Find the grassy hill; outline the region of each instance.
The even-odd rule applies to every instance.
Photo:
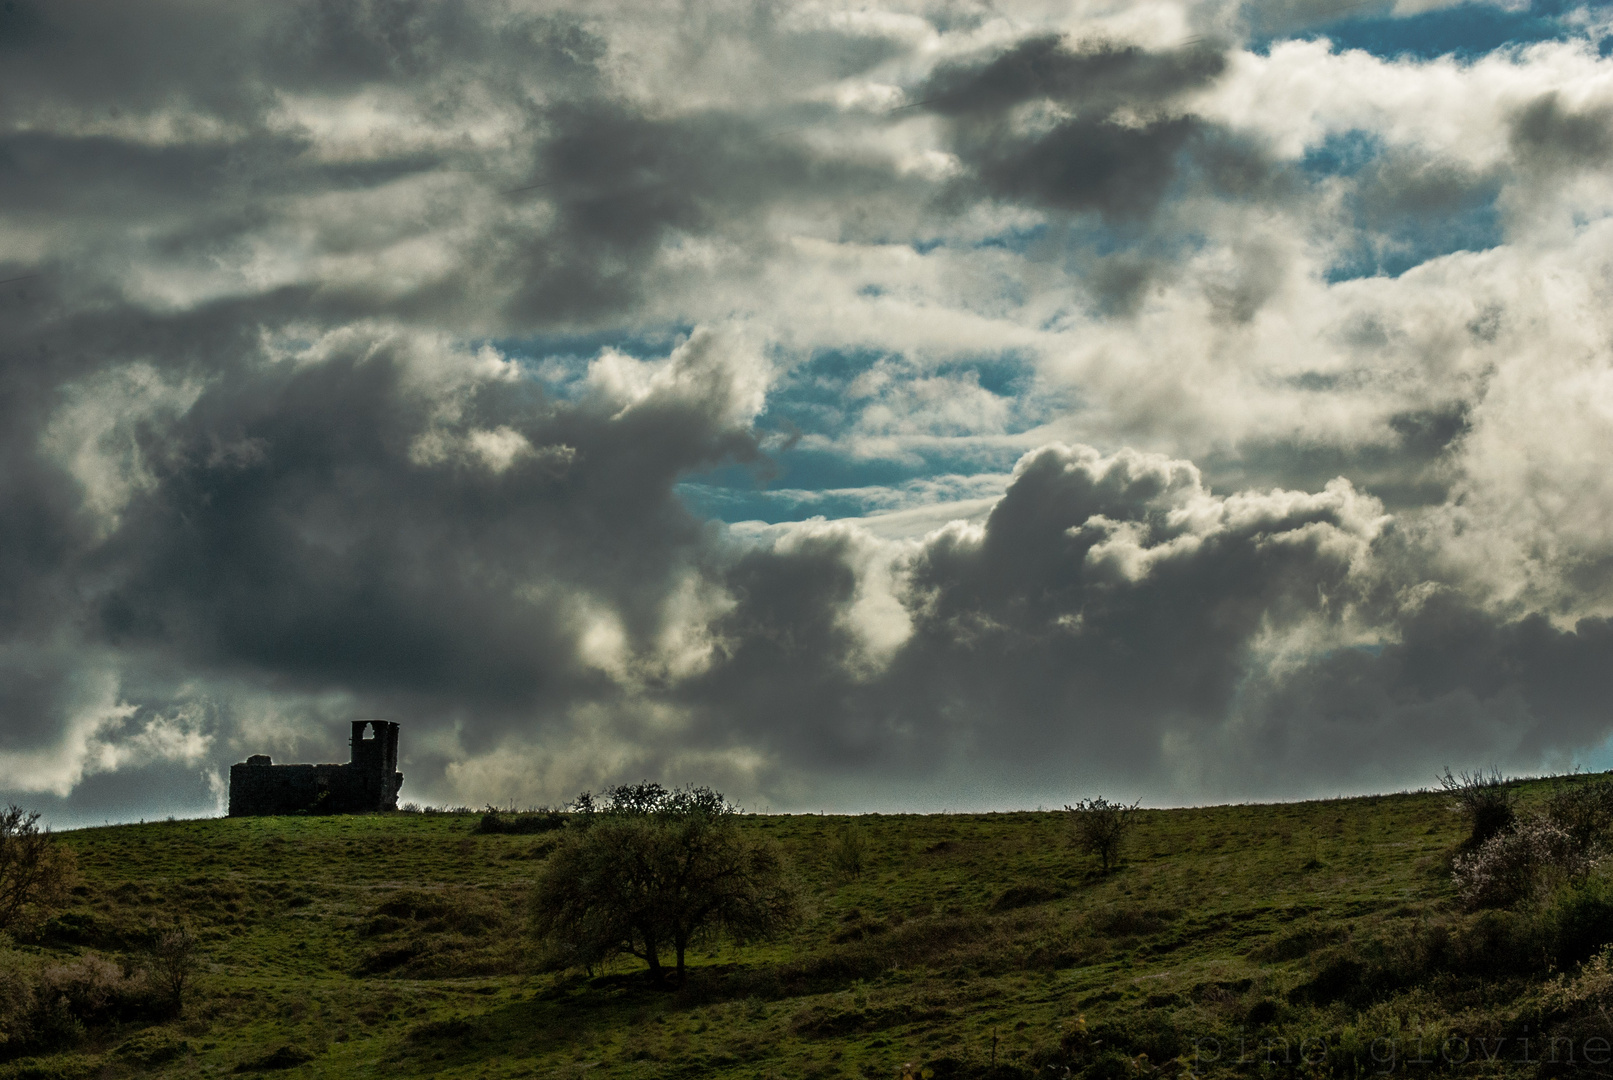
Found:
[[[15,972],[97,955],[138,966],[154,935],[182,920],[198,935],[202,965],[182,1016],[160,1023],[134,1016],[89,1025],[66,1051],[0,1064],[0,1076],[205,1076],[232,1073],[333,1077],[899,1077],[907,1064],[939,1077],[1084,1075],[1093,1080],[1185,1076],[1352,1076],[1415,1072],[1523,1076],[1613,1069],[1596,1063],[1596,986],[1562,983],[1561,910],[1464,913],[1454,905],[1448,859],[1465,834],[1446,797],[1437,792],[1292,804],[1142,812],[1121,868],[1106,877],[1071,847],[1064,813],[858,817],[868,869],[852,881],[830,870],[832,839],[847,819],[815,816],[747,816],[742,826],[773,836],[791,857],[809,898],[809,915],[794,937],[760,946],[702,948],[682,989],[652,988],[635,960],[595,972],[543,973],[524,931],[526,893],[554,837],[477,834],[477,816],[443,814],[203,820],[86,829],[60,835],[77,856],[81,881],[69,909],[0,956]],[[1547,1030],[1580,1040],[1574,1062],[1545,1062]],[[1521,785],[1523,803],[1544,798],[1549,782]]]

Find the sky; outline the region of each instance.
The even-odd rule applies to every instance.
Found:
[[[236,6],[193,0],[6,0],[0,10],[0,793],[59,826],[221,813],[233,761],[344,761],[350,719],[399,721],[405,802],[533,807],[640,778],[711,785],[750,810],[860,812],[1049,808],[1096,794],[1160,806],[1423,788],[1445,767],[1527,773],[1613,766],[1613,8],[1604,3],[1278,0],[690,0],[686,3],[350,0]]]

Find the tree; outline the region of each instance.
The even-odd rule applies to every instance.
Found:
[[[158,937],[152,947],[152,974],[157,984],[166,994],[175,1016],[182,1012],[185,993],[193,980],[197,964],[197,942],[195,936],[183,925],[176,924],[174,928]]]
[[[710,788],[694,787],[671,791],[649,782],[610,789],[601,800],[579,799],[579,815],[589,827],[568,831],[550,857],[535,890],[533,913],[535,931],[556,944],[567,962],[591,965],[622,951],[645,961],[655,982],[664,979],[663,956],[671,949],[679,982],[684,978],[687,947],[704,936],[722,933],[739,940],[770,936],[794,924],[800,907],[778,846],[745,835],[738,826],[735,808]]]
[[[39,813],[26,811],[11,804],[0,816],[0,930],[5,930],[61,903],[72,881],[75,864],[71,852],[57,844],[47,829],[38,828]]]
[[[1110,801],[1102,797],[1096,797],[1065,806],[1071,826],[1073,841],[1080,851],[1100,858],[1103,873],[1107,874],[1120,858],[1125,835],[1134,822],[1140,802],[1129,805]]]

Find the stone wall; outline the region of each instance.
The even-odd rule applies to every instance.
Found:
[[[268,755],[254,755],[244,762],[232,766],[230,775],[229,816],[245,816],[302,813],[353,813],[395,810],[403,775],[396,771],[399,724],[385,721],[354,721],[349,764],[273,764]]]

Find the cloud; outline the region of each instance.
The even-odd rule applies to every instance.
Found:
[[[1600,704],[1606,698],[1613,641],[1606,619],[1589,618],[1563,629],[1536,615],[1510,621],[1478,608],[1449,590],[1436,590],[1416,598],[1398,618],[1399,639],[1379,649],[1342,649],[1314,658],[1301,667],[1250,684],[1235,738],[1182,740],[1181,768],[1199,773],[1231,768],[1264,768],[1280,778],[1274,790],[1291,794],[1320,776],[1343,784],[1407,774],[1406,763],[1441,759],[1477,768],[1482,761],[1541,763],[1566,769],[1576,747],[1593,745],[1605,737]]]
[[[118,670],[112,665],[75,664],[63,651],[11,645],[0,656],[0,672],[5,676],[0,705],[9,721],[0,750],[0,787],[17,792],[68,796],[86,777],[165,762],[197,765],[206,759],[212,747],[212,716],[204,701],[190,701],[166,712],[129,703],[121,696]],[[33,719],[32,731],[23,721]]]
[[[187,411],[202,391],[195,383],[167,383],[151,365],[138,363],[98,373],[89,383],[66,387],[67,402],[48,420],[40,446],[82,486],[84,511],[95,520],[97,533],[104,538],[117,530],[121,512],[136,494],[154,489],[156,480],[141,445],[164,444],[162,427]]]
[[[1213,48],[1200,45],[1154,52],[1131,45],[1100,44],[1074,47],[1057,35],[1039,35],[1022,41],[985,62],[944,64],[937,69],[917,93],[928,108],[947,116],[1000,115],[1025,102],[1046,99],[1078,111],[1109,112],[1122,107],[1130,109],[1147,108],[1208,84],[1225,71],[1225,57]]]
[[[1030,4],[669,8],[655,4],[416,6],[345,0],[262,10],[17,1],[0,17],[0,782],[68,820],[216,808],[222,770],[249,752],[340,760],[345,719],[385,715],[405,723],[406,799],[556,801],[583,787],[644,777],[718,783],[755,806],[923,806],[1050,801],[1102,783],[1168,802],[1420,784],[1447,759],[1527,769],[1601,753],[1605,620],[1613,616],[1613,520],[1603,467],[1609,444],[1607,85],[1599,17],[1577,9],[1547,20],[1555,37],[1434,58],[1383,44],[1445,40],[1448,16],[1322,6],[1131,4],[1095,12]]]
[[[1025,455],[1001,498],[980,525],[953,524],[917,542],[899,543],[873,562],[856,551],[873,540],[844,525],[781,526],[770,546],[744,554],[726,580],[737,605],[720,622],[724,658],[685,687],[680,698],[720,729],[740,724],[776,758],[829,772],[863,769],[901,783],[967,759],[981,775],[1018,769],[1027,785],[1104,772],[1141,777],[1159,766],[1167,733],[1220,726],[1265,637],[1303,631],[1313,641],[1350,637],[1355,609],[1371,591],[1373,547],[1389,523],[1380,506],[1342,480],[1315,494],[1277,491],[1214,497],[1190,463],[1129,451],[1106,457],[1087,447],[1052,446]]]
[[[994,196],[1066,211],[1097,211],[1112,218],[1137,218],[1149,215],[1184,171],[1191,171],[1223,190],[1235,191],[1265,182],[1260,150],[1180,109],[1180,98],[1213,82],[1227,69],[1224,55],[1204,44],[1153,53],[1135,46],[1073,46],[1054,36],[1031,37],[987,61],[942,65],[917,92],[926,108],[952,119],[955,150],[973,169],[983,189]]]
[[[1613,152],[1613,104],[1591,105],[1579,110],[1564,107],[1557,92],[1553,91],[1541,95],[1520,109],[1511,120],[1509,135],[1513,149],[1526,164],[1546,168],[1587,168],[1604,163]]]

